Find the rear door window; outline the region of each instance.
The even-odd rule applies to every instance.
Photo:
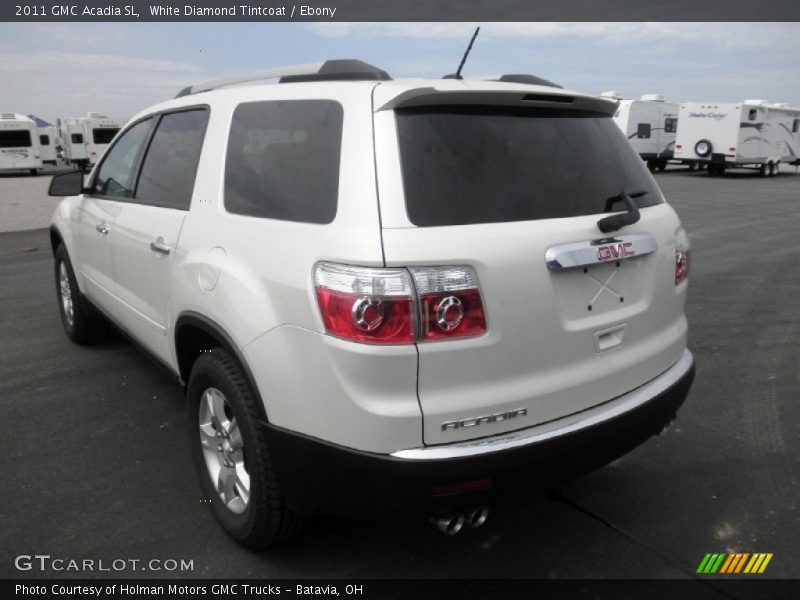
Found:
[[[677,131],[677,118],[673,118],[667,117],[665,118],[664,131],[667,133],[673,133]]]
[[[410,221],[419,227],[534,220],[604,213],[607,199],[622,192],[647,192],[635,201],[642,208],[664,201],[632,146],[608,115],[579,110],[466,106],[444,106],[396,110],[396,114],[406,208]],[[621,210],[618,203],[611,210]]]
[[[71,142],[75,144],[81,144],[84,142],[83,135],[81,134],[71,134]]]
[[[208,109],[198,109],[165,114],[161,117],[143,162],[136,193],[137,203],[187,210],[190,205],[201,151],[208,120]]]
[[[327,100],[297,100],[293,101],[269,101],[240,104],[234,111],[227,151],[225,178],[225,207],[230,213],[266,218],[310,223],[325,224],[334,221],[337,209],[343,114],[342,106],[338,102]]]
[[[637,139],[649,139],[651,136],[651,125],[648,123],[639,123],[637,129]]]

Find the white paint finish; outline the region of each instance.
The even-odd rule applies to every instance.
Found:
[[[42,167],[41,151],[39,141],[38,132],[35,122],[26,115],[10,113],[0,113],[5,117],[0,119],[0,132],[12,132],[27,131],[31,140],[31,146],[0,147],[0,172],[7,171],[38,169]]]
[[[627,138],[636,151],[644,158],[666,157],[671,158],[676,138],[676,132],[665,132],[666,118],[678,118],[678,104],[661,101],[645,100],[643,95],[642,100],[621,100],[614,116],[614,121]],[[639,124],[648,124],[650,128],[650,137],[639,139],[637,135]]]

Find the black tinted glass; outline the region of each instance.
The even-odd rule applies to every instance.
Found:
[[[45,135],[41,135],[39,136],[40,144],[43,146],[48,146],[50,145],[50,141],[49,136]]]
[[[7,130],[5,131],[0,131],[0,148],[31,147],[31,137],[29,131],[25,130]]]
[[[119,132],[119,128],[96,128],[92,130],[93,142],[96,144],[107,144],[111,142],[116,134]]]
[[[208,119],[208,110],[192,110],[163,115],[157,128],[144,160],[136,193],[137,200],[141,203],[188,210],[190,206],[198,163]]]
[[[81,134],[71,134],[71,142],[77,144],[82,144],[84,140],[83,139],[83,135]]]
[[[651,137],[651,125],[648,123],[639,123],[637,129],[637,139],[647,139]]]
[[[486,108],[466,106],[397,110],[397,123],[406,205],[410,221],[419,226],[433,226],[532,220],[604,213],[606,199],[622,192],[648,191],[636,201],[640,207],[661,203],[661,197],[638,155],[609,116],[578,110]]]
[[[259,217],[314,223],[330,223],[336,215],[337,206],[343,110],[337,102],[325,100],[250,102],[239,105],[234,112],[227,152],[225,180],[225,207],[229,212]]]

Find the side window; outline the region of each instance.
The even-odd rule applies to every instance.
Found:
[[[99,195],[124,198],[131,197],[135,180],[135,169],[138,156],[151,128],[152,118],[148,118],[134,125],[119,138],[106,155],[100,167],[92,188],[94,193]]]
[[[757,117],[757,109],[754,108],[749,110],[748,116],[748,120],[751,121],[755,121]]]
[[[111,142],[120,129],[118,128],[94,128],[92,131],[93,144],[107,144]]]
[[[792,129],[793,133],[798,133],[800,130],[800,119],[794,119]]]
[[[664,129],[665,133],[672,133],[676,132],[677,128],[677,118],[673,118],[667,117],[665,120]]]
[[[162,116],[144,159],[136,194],[136,201],[143,204],[188,210],[191,202],[199,158],[203,143],[209,112],[205,109],[198,109],[166,114]]]
[[[651,125],[648,123],[639,123],[637,127],[637,139],[649,139],[651,136]]]
[[[84,142],[83,135],[81,134],[71,134],[71,142],[75,144],[83,144]]]
[[[45,146],[49,146],[50,144],[50,139],[48,135],[39,135],[40,145]]]
[[[342,107],[338,102],[327,100],[299,100],[295,101],[267,101],[240,104],[234,111],[226,156],[224,192],[225,209],[232,213],[265,218],[311,223],[324,224],[332,222],[337,212],[343,113]]]

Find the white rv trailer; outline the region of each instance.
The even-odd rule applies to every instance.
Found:
[[[39,144],[36,126],[33,120],[22,114],[10,113],[0,113],[0,171],[16,171],[23,170],[35,175],[42,164],[39,152]]]
[[[73,164],[83,171],[88,171],[99,159],[111,141],[127,121],[127,119],[106,117],[98,113],[89,112],[86,117],[74,117],[65,119],[60,122],[59,129],[60,135],[63,145],[63,156],[66,164]]]
[[[676,141],[675,156],[683,160],[707,163],[709,175],[721,175],[729,167],[757,167],[763,177],[777,174],[781,163],[796,165],[800,164],[800,108],[793,108],[783,104],[771,104],[764,100],[747,100],[739,103],[719,103],[701,102],[681,103],[679,113],[681,126]]]
[[[57,160],[58,138],[56,127],[33,114],[28,114],[27,117],[33,120],[37,129],[37,134],[40,147],[40,157],[43,164],[57,165]]]
[[[641,96],[641,100],[624,99],[619,92],[609,91],[600,95],[604,97],[614,98],[619,101],[614,120],[651,171],[656,169],[663,170],[673,157],[678,121],[678,103],[666,102],[663,94],[648,94]]]

